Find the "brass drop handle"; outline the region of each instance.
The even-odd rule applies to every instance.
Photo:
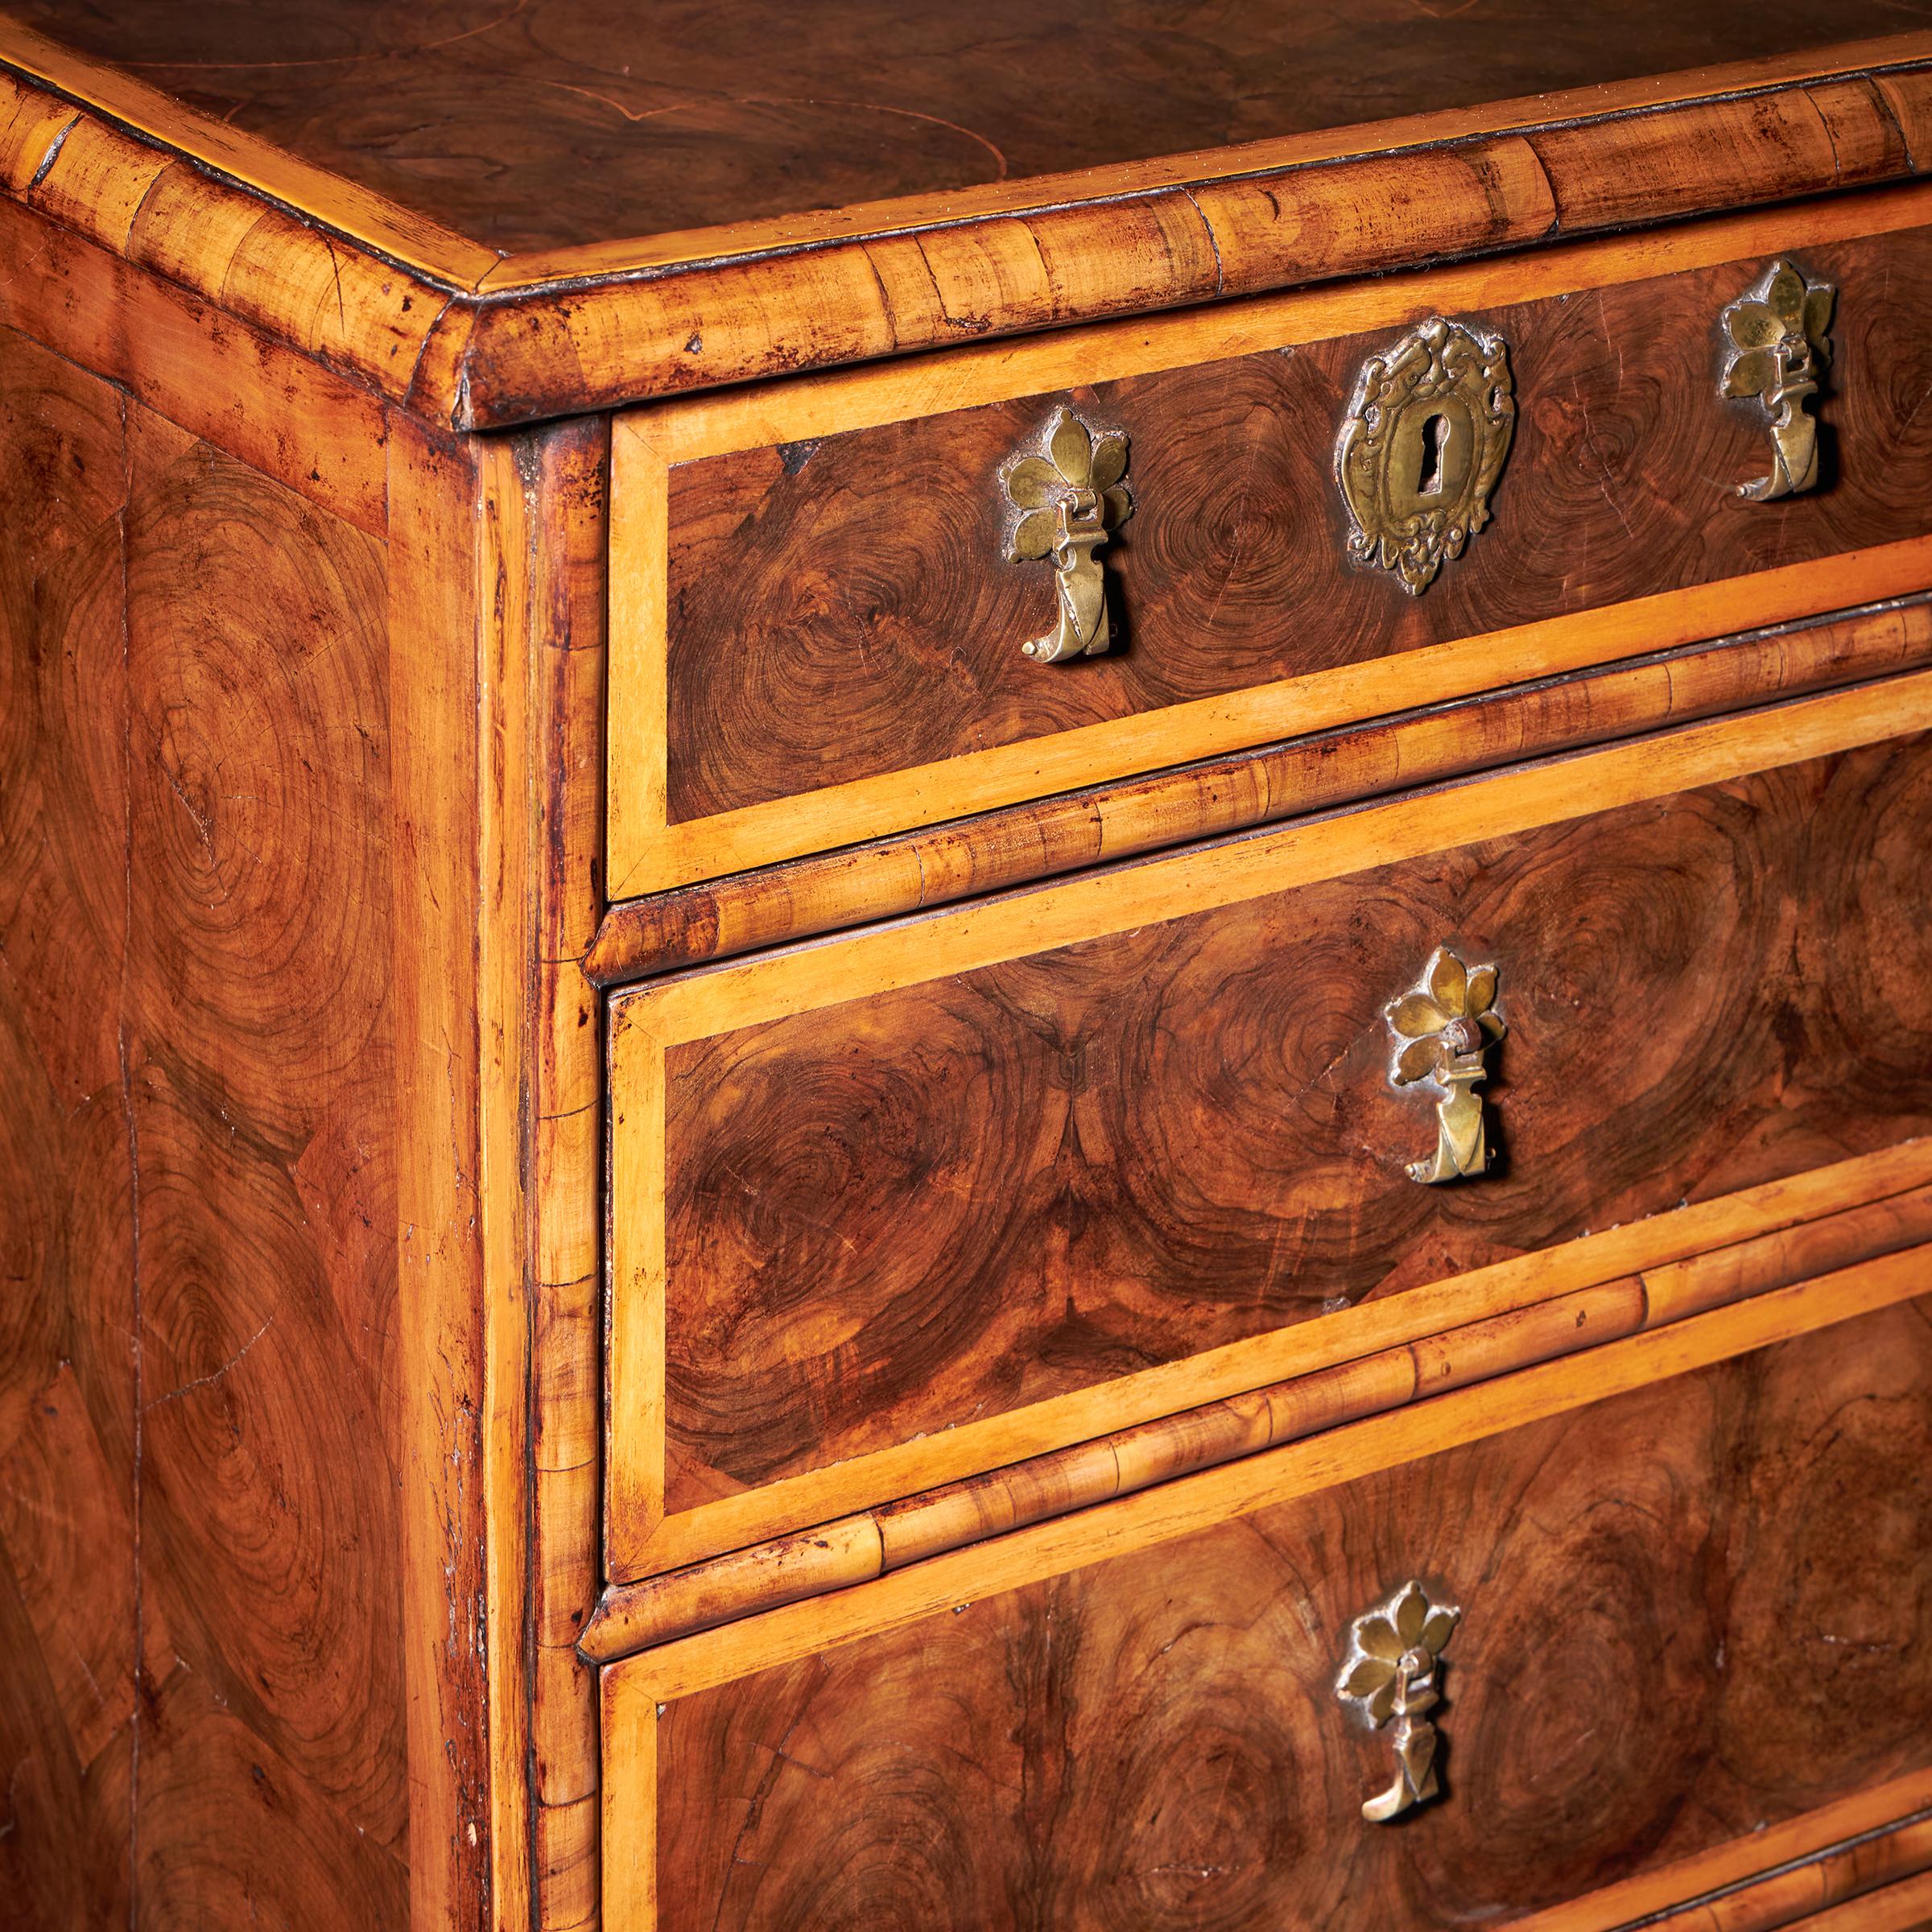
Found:
[[[1132,512],[1131,496],[1123,481],[1127,461],[1127,439],[1117,430],[1096,436],[1081,420],[1063,408],[1055,416],[1046,438],[1046,454],[1025,453],[1008,463],[1001,477],[1007,501],[1022,513],[1009,535],[1009,560],[1048,560],[1055,572],[1058,620],[1053,630],[1022,646],[1022,654],[1040,663],[1106,653],[1112,641],[1104,576],[1096,552]]]
[[[1425,1085],[1436,1096],[1438,1137],[1434,1156],[1410,1163],[1407,1171],[1418,1183],[1434,1184],[1484,1173],[1490,1162],[1484,1102],[1476,1089],[1488,1076],[1487,1053],[1506,1034],[1507,1026],[1496,1008],[1500,976],[1493,964],[1468,969],[1453,949],[1438,947],[1418,983],[1386,1006],[1384,1016],[1396,1042],[1389,1078],[1397,1087]]]
[[[1835,292],[1831,284],[1811,283],[1793,263],[1776,260],[1752,289],[1723,309],[1721,318],[1728,341],[1720,386],[1723,396],[1735,399],[1756,398],[1768,415],[1773,466],[1769,476],[1738,486],[1738,493],[1752,500],[1769,501],[1814,488],[1818,474],[1818,426],[1809,410],[1831,357],[1828,329]]]
[[[1390,1783],[1362,1803],[1362,1816],[1369,1822],[1387,1822],[1440,1794],[1436,1762],[1439,1739],[1429,1715],[1439,1703],[1440,1657],[1462,1614],[1456,1606],[1431,1603],[1422,1585],[1413,1579],[1355,1620],[1349,1629],[1348,1647],[1335,1686],[1338,1698],[1373,1731],[1393,1719],[1390,1736],[1397,1765]]]

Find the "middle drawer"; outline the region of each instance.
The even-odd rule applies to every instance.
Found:
[[[1932,932],[1923,917],[1932,778],[1932,673],[1920,673],[1217,844],[637,988],[613,1001],[610,1574],[636,1578],[1221,1393],[1136,1394],[1187,1360],[1588,1232],[1932,1132]]]

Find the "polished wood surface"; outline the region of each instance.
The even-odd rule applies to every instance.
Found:
[[[1352,336],[683,464],[671,470],[668,503],[667,813],[672,824],[1158,708],[1808,559],[1922,535],[1932,524],[1932,422],[1918,402],[1932,369],[1919,315],[1932,301],[1932,229],[1805,250],[1805,272],[1840,287],[1827,419],[1838,459],[1830,488],[1764,506],[1736,493],[1763,464],[1762,415],[1718,402],[1710,342],[1714,316],[1763,274],[1757,259],[1530,304],[1490,306],[1459,316],[1504,337],[1519,404],[1517,427],[1486,527],[1420,598],[1348,557],[1348,514],[1332,480],[1335,441],[1361,365],[1392,338]],[[1011,509],[997,482],[1002,464],[1038,444],[1059,407],[1127,434],[1133,516],[1107,543],[1105,571],[1124,647],[1066,666],[1043,667],[1021,655],[1020,643],[1051,625],[1051,572],[1005,558]]]
[[[1806,562],[1767,559],[1767,567],[1582,609],[1566,601],[1567,554],[1550,584],[1514,592],[1560,614],[1360,661],[1274,679],[1222,680],[1213,696],[1166,696],[1158,707],[977,748],[968,745],[935,766],[898,758],[896,768],[677,824],[671,819],[670,767],[671,510],[673,480],[717,458],[781,455],[780,469],[864,431],[915,436],[1017,400],[1173,382],[1217,361],[1270,365],[1352,335],[1380,345],[1422,317],[1610,299],[1627,285],[1861,242],[1880,250],[1932,215],[1932,190],[1913,187],[1703,222],[1674,233],[1592,241],[1489,263],[1445,267],[1005,345],[639,409],[619,421],[613,444],[609,839],[613,896],[621,898],[847,844],[890,832],[1516,681],[1923,588],[1929,569],[1912,540]],[[1365,587],[1332,551],[1335,488],[1326,471],[1343,405],[1295,459],[1315,492],[1303,502],[1254,495],[1241,470],[1203,506],[1203,519],[1249,525],[1300,582],[1371,597],[1389,622],[1440,638],[1439,625],[1385,580]],[[1051,670],[1077,693],[1091,675],[1117,689],[1147,675],[1130,633],[1121,659],[1042,667],[1018,658],[1020,631],[1005,638],[969,638],[944,658],[923,657],[910,633],[878,662],[879,680],[902,693],[915,671],[928,679],[921,706],[959,721],[954,675],[1013,660],[1035,675],[1013,687],[1053,705]],[[1542,408],[1581,467],[1558,476],[1556,499],[1587,528],[1608,498],[1647,500],[1633,418],[1616,401],[1599,436],[1545,397]],[[834,593],[844,569],[810,580],[803,630],[851,621],[855,640],[871,642]],[[1746,419],[1707,392],[1694,413],[1714,452]],[[1545,540],[1534,498],[1511,497],[1507,468],[1496,504],[1531,547]],[[898,548],[881,538],[865,555],[861,585],[890,584]],[[1011,597],[1026,573],[994,555],[986,594]],[[850,694],[852,669],[820,654],[815,671]],[[959,477],[935,478],[949,505],[979,502]],[[1277,625],[1259,648],[1291,656],[1291,628]],[[1715,382],[1714,342],[1701,339],[1690,353]],[[1715,476],[1694,485],[1716,502],[1732,486]],[[729,589],[709,581],[684,590],[695,603]],[[786,720],[785,740],[811,743],[809,726]],[[1632,514],[1667,523],[1674,511],[1655,504]],[[778,640],[779,658],[797,663],[799,643]],[[1241,553],[1231,551],[1216,569],[1233,578]],[[1236,425],[1239,436],[1265,438],[1265,423]],[[1492,524],[1463,564],[1500,534]]]
[[[1847,0],[1831,12],[1784,0],[1749,10],[1646,0],[1610,18],[1547,1],[1434,12],[1380,0],[1347,10],[1080,6],[1051,21],[1015,0],[974,9],[845,0],[815,6],[808,36],[771,0],[691,13],[632,6],[445,0],[415,8],[279,4],[204,8],[29,0],[12,10],[60,43],[134,72],[231,126],[263,136],[337,175],[500,250],[542,250],[638,233],[641,210],[660,229],[696,228],[1112,164],[1741,59],[1791,53],[1932,20],[1924,7]]]
[[[658,1926],[783,1926],[886,1910],[907,1926],[1030,1923],[1158,1926],[1281,1921],[1334,1926],[1498,1922],[1736,1837],[1925,1764],[1926,1641],[1932,1334],[1922,1306],[1905,1305],[1180,1539],[979,1598],[931,1619],[666,1701],[657,1728]],[[1348,1618],[1412,1574],[1462,1604],[1447,1685],[1449,1796],[1398,1833],[1367,1829],[1356,1813],[1387,1752],[1343,1724],[1330,1688]],[[1868,1527],[1854,1549],[1836,1535],[1845,1509]]]
[[[338,358],[378,387],[460,427],[478,428],[951,344],[965,333],[1008,333],[1253,292],[1648,220],[1667,219],[1902,178],[1913,172],[1913,138],[1932,118],[1932,36],[1926,33],[1463,109],[972,190],[572,248],[508,258],[155,92],[125,70],[76,55],[15,23],[0,23],[0,54],[21,77],[0,157],[0,180],[97,241],[158,266],[224,307]]]
[[[1932,807],[1922,746],[1903,741],[1194,914],[1059,950],[865,996],[855,974],[840,1003],[672,1047],[666,1064],[667,1509],[680,1509],[968,1418],[1008,1410],[1579,1232],[1932,1128],[1932,1051],[1893,990],[1921,948],[1919,847]],[[1434,1138],[1430,1109],[1389,1088],[1381,1009],[1447,937],[1501,964],[1510,1035],[1492,1097],[1507,1168],[1462,1190],[1418,1189],[1404,1169]],[[1481,833],[1477,786],[1443,807],[1444,822]],[[652,1210],[618,1193],[619,1222]]]
[[[1631,664],[1542,681],[1376,723],[1299,737],[1269,749],[1201,762],[1108,787],[1097,787],[611,906],[585,964],[593,980],[608,985],[960,899],[1410,786],[1460,776],[1522,758],[1546,755],[1932,662],[1932,601],[1923,595],[1825,619],[1662,652]]]
[[[1906,1893],[1906,1885],[1932,1868],[1932,1814],[1922,1814],[1918,1819],[1825,1852],[1719,1898],[1674,1911],[1653,1922],[1655,1932],[1780,1932],[1780,1929],[1814,1922],[1812,1913],[1846,1909],[1847,1925],[1867,1927],[1884,1924]]]
[[[1606,563],[1605,449],[1649,419],[1602,381],[1569,425],[1546,358],[1535,496],[1570,507],[1588,549],[1396,653],[1228,675],[1185,650],[1135,704],[989,728],[984,744],[841,707],[903,741],[807,794],[658,626],[663,714],[640,733],[627,664],[653,599],[683,626],[707,584],[757,587],[737,493],[822,629],[814,584],[871,581],[880,545],[805,542],[804,511],[745,478],[782,448],[800,477],[869,440],[943,442],[976,412],[1179,391],[1186,371],[1281,365],[1304,376],[1428,310],[1494,314],[1568,296],[1577,319],[1779,252],[1868,291],[1824,404],[1835,431],[1888,433],[1916,501],[1917,345],[1890,343],[1868,292],[1925,229],[1932,89],[1926,10],[1110,9],[1042,26],[832,2],[815,36],[741,12],[434,0],[396,9],[23,2],[0,23],[0,1920],[207,1927],[642,1928],[657,1704],[851,1660],[954,1609],[1393,1474],[1923,1293],[1922,889],[1905,734],[1932,729],[1923,603],[1932,543],[1847,464],[1827,501],[1771,510],[1759,543],[1674,553],[1668,579]],[[934,989],[996,987],[1021,1035],[1066,994],[1086,1032],[1034,1115],[1071,1123],[1015,1223],[1055,1282],[1152,1168],[1061,1158],[1101,1146],[1099,980],[1051,990],[1066,959],[1158,952],[1339,881],[1435,873],[1410,895],[1446,917],[1451,876],[1608,814],[1706,803],[1672,890],[1620,911],[1641,956],[1606,976],[1584,930],[1574,984],[1629,993],[1596,1030],[1662,1113],[1617,1144],[1703,1148],[1678,1186],[1616,1162],[1600,1203],[1573,1185],[1532,1230],[1513,1166],[1503,1220],[1480,1195],[1400,1252],[1388,1293],[1309,1321],[1236,1323],[1217,1347],[1080,1324],[1166,1290],[1088,1276],[1045,1368],[916,1434],[912,1392],[852,1435],[848,1384],[875,1374],[862,1325],[804,1378],[832,1393],[826,1439],[785,1445],[753,1484],[687,1453],[667,1341],[697,1359],[667,1302],[667,1178],[687,1279],[696,1203],[724,1230],[720,1279],[764,1239],[702,1133],[756,1153],[852,1070],[782,1096],[769,1122],[734,1122],[695,1090],[741,1048],[802,1067],[864,1006],[880,1030],[844,1039],[941,1077]],[[1762,1834],[1630,1844],[1567,1930],[1751,1880],[1723,1910],[1898,1914],[1918,1794],[1874,1758],[1856,1793],[1785,1802]],[[1232,1092],[1326,1042],[1374,950],[1312,993],[1274,980],[1273,1005],[1222,1010]],[[1709,1092],[1639,1077],[1687,1040],[1685,996],[1657,989],[1686,933],[1744,935]],[[614,1575],[711,1564],[667,1585],[649,1648],[597,1674]],[[1525,1006],[1495,1093],[1534,1126],[1525,1050],[1553,1037],[1571,980]],[[1268,656],[1239,572],[1178,631]],[[1819,836],[1854,848],[1799,877],[1789,796],[1811,784]],[[694,799],[716,711],[743,793]],[[1303,1150],[1335,1075],[1308,1059],[1285,1143]],[[621,996],[607,1184],[605,992]],[[605,923],[618,893],[722,881]],[[885,919],[828,944],[667,969]],[[943,1174],[904,1219],[958,1225]],[[1157,516],[1140,526],[1198,577],[1203,558]],[[1861,1441],[1839,1497],[1884,1480]]]
[[[0,1604],[7,1913],[31,1926],[127,1923],[401,1927],[419,1823],[406,1751],[402,1365],[395,1251],[394,1017],[389,1003],[390,749],[384,550],[367,535],[9,329],[0,332],[5,518],[3,763],[7,1341],[0,1349]]]
[[[1919,1773],[1872,1787],[1777,1825],[1768,1825],[1746,1844],[1732,1843],[1665,1866],[1520,1921],[1520,1932],[1612,1932],[1642,1922],[1670,1922],[1658,1917],[1675,1909],[1681,1921],[1670,1932],[1769,1932],[1804,1918],[1814,1910],[1884,1889],[1888,1897],[1893,1880],[1913,1876],[1932,1847],[1932,1774]]]
[[[796,1030],[872,987],[886,997],[1064,947],[1140,932],[1132,944],[1158,947],[1158,926],[1346,877],[1356,870],[1455,850],[1463,812],[1476,811],[1493,839],[1575,821],[1594,804],[1604,811],[1855,749],[1914,720],[1932,724],[1932,683],[1914,672],[1868,688],[1807,699],[1712,725],[1694,725],[1613,749],[1139,863],[824,943],[651,983],[613,1002],[612,1191],[621,1209],[613,1215],[609,1558],[613,1575],[636,1576],[679,1518],[665,1517],[667,1439],[666,1158],[665,1067],[679,1047],[782,1020]],[[956,1416],[957,1428],[928,1443],[943,1468],[945,1447],[976,1426]],[[1377,1026],[1356,1020],[1345,1037],[1362,1054]],[[726,1486],[703,1507],[738,1521]],[[930,1482],[971,1472],[970,1462],[920,1479]],[[822,1521],[849,1501],[794,1520]],[[1335,930],[1355,944],[1347,910]],[[1332,1133],[1326,1149],[1360,1144]],[[1459,1215],[1455,1206],[1408,1212]],[[1139,1367],[1121,1360],[1108,1376]]]
[[[932,1556],[1321,1430],[1697,1314],[1887,1253],[1918,1248],[1922,1265],[1932,1268],[1932,1187],[1920,1187],[1658,1267],[1622,1276],[1194,1409],[1014,1464],[643,1582],[609,1588],[581,1640],[584,1654],[602,1663],[701,1629],[873,1578]]]

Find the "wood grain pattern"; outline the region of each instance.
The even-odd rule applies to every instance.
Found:
[[[1594,296],[1483,310],[1473,318],[1508,341],[1520,421],[1489,526],[1421,599],[1347,560],[1347,513],[1330,476],[1334,439],[1361,361],[1389,338],[1346,338],[837,436],[811,445],[718,456],[672,469],[669,498],[668,815],[675,824],[1235,690],[1924,532],[1932,493],[1932,430],[1915,406],[1932,370],[1914,316],[1932,293],[1932,229],[1807,250],[1806,270],[1840,287],[1831,419],[1840,461],[1831,488],[1767,509],[1736,496],[1765,441],[1761,422],[1715,401],[1709,341],[1715,313],[1762,270],[1757,261],[1598,291]],[[993,480],[1063,403],[1129,435],[1136,513],[1108,546],[1107,568],[1127,648],[1051,671],[1020,656],[1018,644],[1042,629],[1049,572],[1004,560],[1008,508]]]
[[[965,1418],[1014,1407],[1669,1205],[1763,1180],[1932,1127],[1931,1054],[1903,989],[1922,970],[1918,847],[1932,802],[1922,747],[1905,741],[1288,891],[672,1046],[666,1066],[668,1506],[688,1506]],[[1418,1190],[1402,1173],[1432,1131],[1426,1110],[1388,1087],[1381,1009],[1443,939],[1502,962],[1512,1034],[1492,1097],[1509,1165],[1476,1187]],[[1446,794],[1441,810],[1480,835],[1480,793]]]
[[[10,1345],[6,1351],[6,1505],[10,1897],[43,1922],[242,1926],[254,1913],[291,1926],[405,1923],[411,1806],[404,1751],[397,1371],[389,953],[388,733],[383,554],[378,543],[8,330],[0,333],[7,502],[6,626],[8,1144]]]
[[[609,836],[614,889],[625,898],[1071,789],[1537,676],[1921,589],[1928,580],[1925,539],[1700,584],[1403,653],[1082,725],[675,825],[667,822],[668,510],[672,473],[708,459],[807,444],[1062,391],[1172,375],[1213,361],[1279,360],[1279,352],[1350,336],[1379,341],[1429,313],[1459,314],[1567,299],[1573,305],[1635,282],[1702,272],[1775,252],[1796,254],[1925,227],[1932,199],[1918,185],[1703,221],[1674,231],[1571,243],[1488,263],[1463,264],[1199,309],[1183,316],[1092,327],[1018,345],[982,345],[896,364],[638,409],[621,419],[615,440]]]
[[[632,242],[597,242],[514,260],[204,118],[14,25],[1,48],[20,76],[5,179],[65,221],[441,420],[476,429],[947,344],[961,333],[1011,333],[1534,242],[1626,218],[1664,219],[1901,177],[1914,167],[1906,130],[1924,114],[1930,39],[1923,31],[1820,53],[1387,122],[1348,139],[1323,134],[998,186],[967,204],[944,193]],[[361,107],[403,97],[409,88],[369,92],[352,40],[341,56],[277,65],[275,80],[342,67]],[[696,180],[660,109],[647,109],[646,154],[675,159],[678,179]],[[407,51],[415,72],[434,49],[488,39],[506,22],[490,18]],[[791,98],[758,101],[759,114],[804,113],[800,138],[832,138],[824,109]],[[506,205],[505,180],[540,181],[546,170],[489,165],[491,204]],[[715,151],[768,166],[740,124]],[[1637,187],[1602,207],[1592,184],[1608,168]],[[604,85],[575,95],[562,83],[558,105],[612,105]],[[546,208],[587,204],[581,178]],[[103,46],[130,45],[126,22],[111,22]],[[1056,112],[1061,152],[1078,153]]]
[[[16,203],[0,198],[0,320],[43,341],[60,344],[68,357],[125,387],[149,407],[378,539],[386,533],[386,416],[377,398],[304,357],[186,295],[155,273],[126,262]]]
[[[962,909],[648,984],[612,1001],[611,1181],[613,1199],[627,1205],[611,1222],[609,1570],[634,1577],[1072,1441],[1314,1365],[1306,1344],[1381,1322],[1374,1305],[1253,1340],[914,1440],[682,1515],[664,1516],[665,1381],[664,1071],[667,1047],[848,1003],[865,987],[889,992],[1346,877],[1356,869],[1445,852],[1461,841],[1443,796],[1460,797],[1496,836],[1568,824],[1590,810],[1645,801],[1853,749],[1903,729],[1932,729],[1932,679],[1910,672],[1876,685],[1798,700],[1715,724],[1692,724],[1620,746],[1542,764],[1089,874]],[[1825,1198],[1870,1199],[1818,1175]],[[1666,1258],[1646,1242],[1629,1250],[1632,1265]],[[1558,1265],[1561,1250],[1525,1264],[1533,1274]],[[1279,1365],[1251,1374],[1249,1356]]]
[[[601,1080],[595,995],[579,964],[601,913],[602,677],[609,425],[591,419],[537,435],[514,454],[518,489],[502,492],[511,535],[528,559],[523,606],[511,611],[506,677],[528,679],[528,761],[518,800],[529,873],[530,919],[512,923],[516,970],[526,979],[530,1038],[519,1072],[527,1097],[529,1380],[509,1398],[528,1407],[534,1670],[529,1769],[541,1932],[569,1932],[596,1924],[599,1806],[594,1678],[576,1653],[576,1640],[597,1594],[601,1539]]]
[[[1182,1539],[964,1604],[958,1612],[671,1701],[658,1726],[658,1926],[779,1926],[883,1913],[908,1926],[1293,1922],[1324,1926],[1495,1923],[1734,1838],[1925,1763],[1927,1515],[1932,1323],[1910,1304]],[[1422,1575],[1463,1604],[1449,1681],[1450,1796],[1400,1834],[1365,1831],[1355,1810],[1386,1754],[1339,1723],[1329,1686],[1347,1618],[1408,1575]],[[1868,1528],[1855,1554],[1833,1530],[1848,1507]]]
[[[1916,12],[1866,1],[1839,7],[1828,23],[1789,0],[1739,19],[1711,6],[1670,9],[1650,0],[1610,22],[1550,4],[1439,18],[1377,0],[1339,16],[1077,6],[1052,29],[1015,0],[1001,0],[968,20],[931,4],[898,10],[885,35],[875,7],[844,3],[818,10],[810,43],[780,53],[782,10],[742,3],[695,20],[643,19],[630,8],[442,0],[404,19],[332,6],[253,6],[215,15],[184,7],[122,4],[77,10],[58,0],[35,0],[23,16],[64,43],[137,71],[222,120],[498,249],[544,250],[632,235],[642,208],[664,230],[702,227],[1126,162],[1816,46],[1824,30],[1846,38],[1912,25]]]
[[[1105,178],[1057,177],[1058,196],[1046,205],[950,225],[912,226],[763,254],[711,258],[716,266],[643,274],[614,275],[562,303],[507,288],[502,300],[454,305],[437,321],[421,369],[427,393],[452,395],[463,426],[485,429],[562,403],[555,390],[559,365],[572,371],[574,407],[594,407],[927,349],[960,339],[1038,329],[1323,282],[1418,261],[1475,255],[1641,220],[1673,219],[1898,178],[1914,167],[1889,93],[1832,80],[1814,101],[1806,88],[1687,101],[1627,120],[1593,118],[1579,138],[1548,146],[1544,126],[1407,147],[1385,128],[1352,155],[1282,169],[1232,177],[1224,172],[1110,199],[1103,214],[1084,203]],[[542,258],[546,270],[609,268],[607,250]],[[1925,87],[1922,68],[1885,74],[1916,104]],[[1529,114],[1489,117],[1505,128],[1552,112],[1546,97]],[[1901,35],[1889,51],[1923,61],[1926,42]],[[1608,175],[1633,186],[1608,197],[1596,186]],[[716,248],[700,230],[679,245]]]
[[[1917,1820],[1833,1849],[1708,1902],[1695,1903],[1656,1921],[1656,1932],[1775,1932],[1800,1922],[1810,1922],[1810,1915],[1864,1900],[1867,1914],[1887,1913],[1897,1895],[1891,1888],[1932,1868],[1932,1816],[1922,1815]]]
[[[634,1584],[612,1585],[582,1637],[584,1653],[601,1664],[701,1629],[869,1579],[905,1565],[1348,1422],[1719,1307],[1887,1253],[1922,1245],[1932,1266],[1932,1189],[1920,1188],[1649,1270],[1633,1273],[1179,1413]]]
[[[1924,597],[1681,649],[1624,665],[1496,693],[1082,791],[611,906],[585,964],[593,980],[607,986],[720,957],[911,911],[1385,792],[1613,739],[1624,734],[1904,669],[1932,659],[1932,605]]]
[[[1840,1905],[1827,1911],[1795,1922],[1792,1932],[1927,1932],[1932,1926],[1932,1875],[1922,1873],[1878,1893]]]

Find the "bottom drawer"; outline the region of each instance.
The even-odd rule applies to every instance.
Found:
[[[923,1567],[976,1562],[986,1586],[972,1600],[914,1614],[917,1571],[647,1652],[605,1671],[607,1926],[614,1932],[894,1927],[895,1932],[1150,1932],[1171,1928],[1357,1932],[1503,1923],[1683,1860],[1687,1897],[1728,1872],[1721,1847],[1889,1780],[1922,1785],[1932,1761],[1932,1253],[1920,1249],[1757,1303],[1742,1340],[1732,1311],[1685,1325],[1669,1352],[1620,1344],[1529,1375],[1584,1405],[1389,1468],[1279,1501],[1265,1501],[1268,1458],[1087,1513],[1019,1557],[1020,1536]],[[1366,1820],[1363,1802],[1397,1781],[1393,1720],[1373,1732],[1337,1699],[1352,1622],[1410,1579],[1461,1611],[1442,1657],[1433,1772],[1437,1794],[1392,1824]],[[1229,1519],[1168,1534],[1235,1480],[1250,1486]],[[1764,1868],[1792,1839],[1778,1832],[1737,1847],[1728,1877]],[[1516,1400],[1499,1384],[1424,1406],[1418,1419],[1460,1402]]]

